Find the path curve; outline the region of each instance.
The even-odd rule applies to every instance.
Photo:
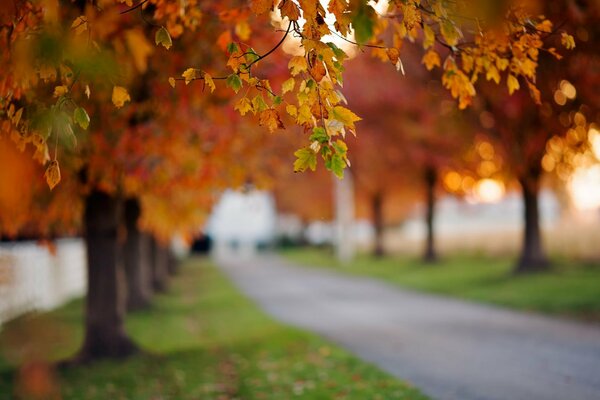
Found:
[[[324,270],[298,267],[273,255],[248,258],[220,257],[217,262],[239,287],[274,317],[286,323],[314,331],[347,348],[359,356],[398,377],[409,381],[435,399],[577,400],[600,399],[600,327],[554,319],[405,290],[368,278],[348,276]]]

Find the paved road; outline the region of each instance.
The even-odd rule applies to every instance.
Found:
[[[410,381],[435,399],[583,400],[600,398],[600,327],[562,321],[403,290],[369,278],[352,277],[315,269],[297,267],[274,256],[261,256],[250,259],[222,258],[218,260],[223,269],[245,293],[255,300],[269,313],[281,321],[319,333],[396,376]]]

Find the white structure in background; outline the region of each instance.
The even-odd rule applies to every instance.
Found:
[[[52,255],[46,247],[38,245],[34,242],[0,243],[0,324],[29,311],[46,310],[55,308],[74,298],[82,296],[86,293],[86,272],[85,247],[81,239],[58,239],[56,243],[56,254]]]
[[[245,253],[252,253],[259,245],[270,245],[275,237],[277,219],[273,197],[268,193],[256,190],[252,190],[246,193],[228,190],[223,195],[213,211],[207,226],[207,232],[213,240],[215,250],[219,252],[230,250],[235,250]]]
[[[353,232],[353,228],[355,216],[354,193],[354,187],[352,175],[349,169],[346,169],[343,180],[333,176],[334,181],[335,217],[336,218],[335,237],[335,244],[336,256],[339,261],[346,263],[351,261],[355,254],[355,245]]]

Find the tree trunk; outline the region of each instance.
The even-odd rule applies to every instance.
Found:
[[[171,248],[167,247],[166,250],[167,254],[168,270],[169,275],[173,276],[177,274],[179,271],[179,263],[177,258]]]
[[[425,217],[426,221],[426,238],[425,251],[423,257],[423,261],[427,263],[432,263],[437,260],[437,256],[435,248],[434,225],[435,197],[435,188],[437,181],[437,171],[432,167],[427,167],[424,175],[426,186],[426,213]]]
[[[134,198],[130,198],[125,201],[124,210],[124,219],[127,236],[123,248],[123,254],[127,287],[126,305],[129,312],[146,308],[150,305],[152,294],[152,286],[148,244],[146,239],[143,234],[139,231],[138,222],[141,212],[141,208],[138,199]]]
[[[549,263],[543,248],[541,238],[539,214],[539,201],[538,197],[539,191],[539,174],[529,174],[528,176],[524,176],[519,179],[522,190],[524,205],[524,224],[523,243],[520,257],[514,271],[516,273],[524,273],[541,271],[549,269]]]
[[[125,288],[124,275],[120,258],[117,234],[120,220],[120,202],[118,198],[99,191],[94,190],[86,197],[84,218],[85,226],[85,239],[87,247],[87,274],[88,290],[86,302],[85,333],[83,347],[76,361],[83,362],[100,358],[118,358],[127,356],[135,352],[137,348],[127,335],[124,328],[125,304]]]
[[[374,237],[374,243],[373,256],[378,258],[384,256],[385,253],[383,241],[383,232],[384,228],[383,213],[383,198],[381,193],[376,193],[372,198],[372,211],[373,215]]]
[[[164,246],[154,238],[151,238],[151,249],[152,281],[152,286],[155,291],[160,292],[166,291],[167,287],[169,274],[168,267],[168,255]]]

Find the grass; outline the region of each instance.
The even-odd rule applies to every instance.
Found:
[[[6,325],[0,335],[0,399],[59,399],[48,394],[55,390],[64,399],[106,400],[137,399],[149,400],[264,399],[426,399],[419,391],[393,378],[317,336],[274,322],[243,296],[209,262],[192,259],[185,263],[181,272],[173,281],[168,294],[157,296],[153,309],[130,315],[127,320],[127,331],[147,352],[122,361],[103,361],[87,366],[56,372],[46,370],[43,363],[31,363],[32,359],[50,363],[73,354],[81,343],[82,301],[75,301],[53,312],[22,318]],[[15,396],[24,391],[42,393],[39,397]],[[20,376],[26,376],[25,385],[19,384]]]
[[[330,251],[315,249],[289,249],[281,252],[285,257],[300,264],[331,269],[347,273],[372,277],[405,287],[487,303],[495,304],[517,309],[571,317],[586,320],[600,321],[600,265],[578,264],[557,260],[550,272],[518,276],[511,275],[513,261],[506,259],[495,259],[482,256],[460,256],[450,257],[432,265],[425,265],[415,259],[389,257],[378,259],[365,255],[358,256],[354,261],[347,265],[341,265],[335,260]]]

